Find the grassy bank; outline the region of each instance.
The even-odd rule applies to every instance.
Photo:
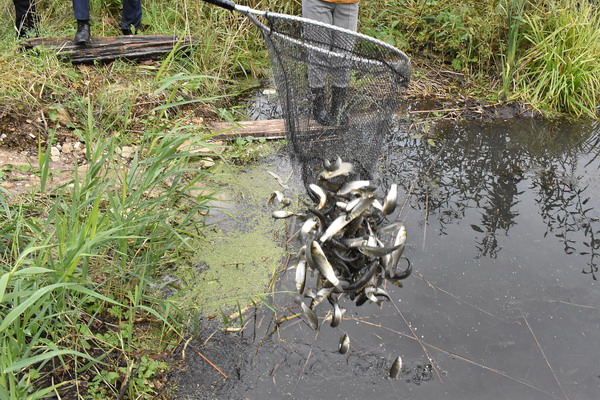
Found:
[[[197,189],[209,172],[198,167],[199,152],[189,152],[190,146],[207,147],[203,120],[243,118],[235,110],[236,96],[268,77],[269,65],[259,32],[242,16],[194,0],[144,1],[144,33],[192,35],[201,39],[201,45],[187,54],[171,54],[162,60],[140,63],[121,61],[103,65],[72,66],[44,48],[21,53],[12,30],[12,1],[0,3],[2,35],[0,42],[0,148],[36,154],[37,160],[26,169],[38,178],[34,187],[16,196],[0,185],[0,385],[0,399],[40,398],[57,393],[63,398],[151,398],[158,391],[160,371],[167,367],[160,355],[173,349],[180,340],[188,317],[179,312],[177,305],[155,293],[153,279],[165,269],[191,258],[194,240],[203,234],[204,215],[209,199]],[[492,101],[519,100],[552,115],[596,116],[599,92],[600,26],[598,11],[586,1],[454,0],[390,0],[383,2],[363,1],[360,30],[393,44],[434,68],[447,70],[489,89],[482,93],[461,85],[446,89],[448,98],[458,93],[483,97]],[[75,31],[70,2],[42,0],[39,4],[42,36],[72,37]],[[119,0],[92,0],[92,34],[108,36],[119,34]],[[81,145],[81,158],[69,159],[76,169],[64,184],[51,184],[53,148],[74,143]],[[300,15],[299,1],[252,1],[244,3],[256,8]],[[5,181],[7,170],[0,165],[0,184]],[[415,71],[416,79],[426,79],[426,71]],[[134,149],[125,156],[124,147]]]

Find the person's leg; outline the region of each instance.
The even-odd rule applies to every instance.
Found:
[[[333,24],[338,27],[356,32],[358,24],[358,18],[359,2],[346,4],[336,4],[333,15]],[[334,33],[332,41],[334,51],[348,52],[349,55],[354,46],[355,41],[353,37],[343,33]],[[348,65],[342,61],[337,61],[336,70],[333,74],[333,86],[346,88],[349,76]]]
[[[142,9],[141,0],[123,0],[123,5],[121,23],[121,29],[124,34],[132,34],[132,25],[137,33],[141,26],[142,14]]]
[[[79,21],[87,21],[90,19],[90,15],[89,0],[72,0],[74,15],[75,19]]]
[[[79,45],[89,43],[91,40],[89,20],[90,19],[89,4],[89,0],[72,0],[74,15],[77,22],[77,31],[74,39],[74,43]]]
[[[346,110],[346,89],[348,84],[350,73],[348,61],[342,57],[336,60],[336,64],[332,71],[332,105],[330,114],[334,124],[338,124],[345,125],[348,121]],[[347,4],[336,4],[333,16],[333,22],[335,26],[353,31],[357,31],[358,21],[358,16],[359,2]],[[333,33],[332,46],[333,50],[341,53],[350,58],[355,41],[353,37],[345,33]]]
[[[329,70],[329,62],[326,54],[313,50],[308,50],[307,69],[309,85],[313,98],[312,112],[315,119],[323,125],[331,125],[332,121],[326,107],[326,97],[325,86]],[[319,0],[302,0],[302,13],[304,18],[329,24],[333,23],[333,4]],[[304,33],[306,38],[310,44],[328,51],[331,43],[331,36],[328,29],[310,24],[306,24],[304,28]]]
[[[33,34],[37,35],[37,16],[35,11],[35,7],[37,0],[14,0],[15,12],[15,26],[18,38],[23,38],[27,36],[27,34],[33,32]]]
[[[320,88],[325,86],[326,80],[329,70],[329,64],[326,56],[316,51],[309,51],[308,60],[308,74],[309,84],[311,88]],[[302,0],[302,17],[328,24],[333,24],[333,15],[334,3],[331,3],[319,0]],[[331,36],[329,30],[316,26],[307,24],[304,29],[305,36],[310,42],[310,44],[328,50],[331,42]]]

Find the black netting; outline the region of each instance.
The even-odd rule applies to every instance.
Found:
[[[410,76],[410,62],[404,53],[370,37],[309,20],[280,14],[266,13],[264,25],[251,16],[250,17],[262,31],[268,50],[287,128],[287,135],[293,155],[303,165],[305,181],[312,181],[313,171],[321,171],[323,159],[333,159],[338,156],[354,164],[356,176],[368,177],[379,155],[382,140],[388,131],[393,113],[398,109],[399,92],[407,87]],[[319,121],[314,110],[322,86],[324,109],[330,120]]]

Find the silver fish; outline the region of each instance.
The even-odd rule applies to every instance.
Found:
[[[334,288],[332,287],[326,287],[328,288],[323,287],[325,288],[320,288],[314,296],[312,301],[311,302],[310,307],[313,308],[317,306],[332,294]]]
[[[310,327],[317,331],[318,328],[318,319],[314,311],[307,306],[304,302],[303,303],[302,301],[301,306],[306,317],[308,321]]]
[[[317,218],[313,217],[307,219],[302,226],[300,231],[300,235],[302,242],[309,235],[313,233],[316,229],[318,224],[319,223]]]
[[[367,240],[363,237],[360,237],[356,238],[347,238],[341,239],[341,243],[348,247],[349,248],[357,248],[360,246],[366,246],[367,244]]]
[[[398,185],[394,183],[395,184],[392,184],[390,189],[384,201],[383,209],[382,212],[384,215],[388,215],[392,213],[395,209],[397,204],[398,190]]]
[[[356,206],[352,208],[348,215],[348,219],[353,219],[361,215],[369,209],[372,205],[375,200],[374,198],[363,198]]]
[[[325,170],[320,173],[319,178],[326,180],[330,180],[336,177],[341,176],[348,176],[353,170],[353,165],[350,163],[341,161],[339,167],[331,171]]]
[[[357,197],[352,200],[348,202],[345,208],[346,213],[347,212],[350,212],[362,199],[362,197]]]
[[[315,184],[310,184],[309,187],[313,193],[314,193],[319,197],[319,201],[318,210],[320,210],[324,208],[326,204],[327,200],[327,195],[323,189],[319,186]]]
[[[295,281],[296,287],[299,293],[303,293],[305,287],[306,279],[306,261],[304,257],[303,257],[298,260],[298,261],[296,265]]]
[[[277,190],[275,190],[271,195],[268,201],[268,204],[272,204],[276,201],[275,200],[278,202],[282,202],[284,200],[284,196],[283,193]]]
[[[324,161],[324,166],[327,171],[335,171],[335,170],[340,168],[342,161],[341,157],[337,156],[336,160],[332,163],[330,160],[326,159]]]
[[[350,345],[350,340],[347,334],[344,334],[340,339],[338,349],[339,353],[344,354],[346,354],[348,352]]]
[[[406,228],[403,223],[398,230],[393,244],[394,247],[397,247],[397,249],[391,253],[391,260],[389,265],[392,269],[395,268],[401,256],[402,256],[407,238],[407,233]]]
[[[389,372],[390,378],[395,379],[399,377],[402,367],[402,361],[401,356],[398,356],[393,362]]]
[[[274,177],[281,187],[287,190],[289,190],[289,186],[288,185],[284,183],[283,179],[278,175],[270,171],[267,171],[270,175]]]
[[[276,219],[281,219],[288,218],[296,214],[292,212],[287,210],[277,210],[272,212],[272,217]]]
[[[336,287],[340,287],[340,283],[338,277],[336,276],[332,266],[328,260],[321,247],[317,241],[312,241],[310,247],[307,251],[311,252],[311,257],[315,264],[315,266],[324,277]]]
[[[331,322],[331,327],[337,327],[341,321],[342,317],[342,312],[337,302],[336,303],[335,301],[334,306],[333,314]]]
[[[346,210],[347,204],[349,203],[342,201],[337,201],[335,204],[337,208],[338,208],[342,210]]]
[[[381,257],[391,253],[399,249],[403,245],[397,245],[399,246],[390,247],[368,246],[359,246],[358,249],[361,253],[371,257]]]
[[[353,181],[344,183],[340,189],[335,193],[339,196],[344,196],[351,193],[352,192],[361,189],[363,189],[370,186],[370,181],[368,180],[356,180],[358,181]]]
[[[373,208],[374,208],[382,212],[383,212],[384,208],[384,207],[376,198],[373,203]]]
[[[345,215],[340,215],[331,223],[319,240],[322,244],[323,243],[338,233],[347,225],[352,221],[348,220]]]

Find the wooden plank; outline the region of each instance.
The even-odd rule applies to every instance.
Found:
[[[240,137],[246,137],[250,136],[257,137],[262,137],[274,139],[284,138],[286,133],[285,128],[285,121],[282,119],[277,119],[273,120],[242,121],[236,124],[232,124],[224,122],[214,122],[209,125],[212,132],[218,134],[213,138],[221,140],[228,140]]]
[[[22,45],[25,49],[41,46],[56,50],[59,55],[69,59],[76,64],[80,63],[107,62],[120,58],[135,59],[146,59],[160,57],[172,51],[175,46],[179,41],[178,51],[187,51],[193,46],[199,44],[199,40],[192,37],[184,37],[165,35],[132,35],[130,36],[102,37],[93,37],[91,43],[87,45],[75,45],[71,38],[33,38],[25,41]]]

